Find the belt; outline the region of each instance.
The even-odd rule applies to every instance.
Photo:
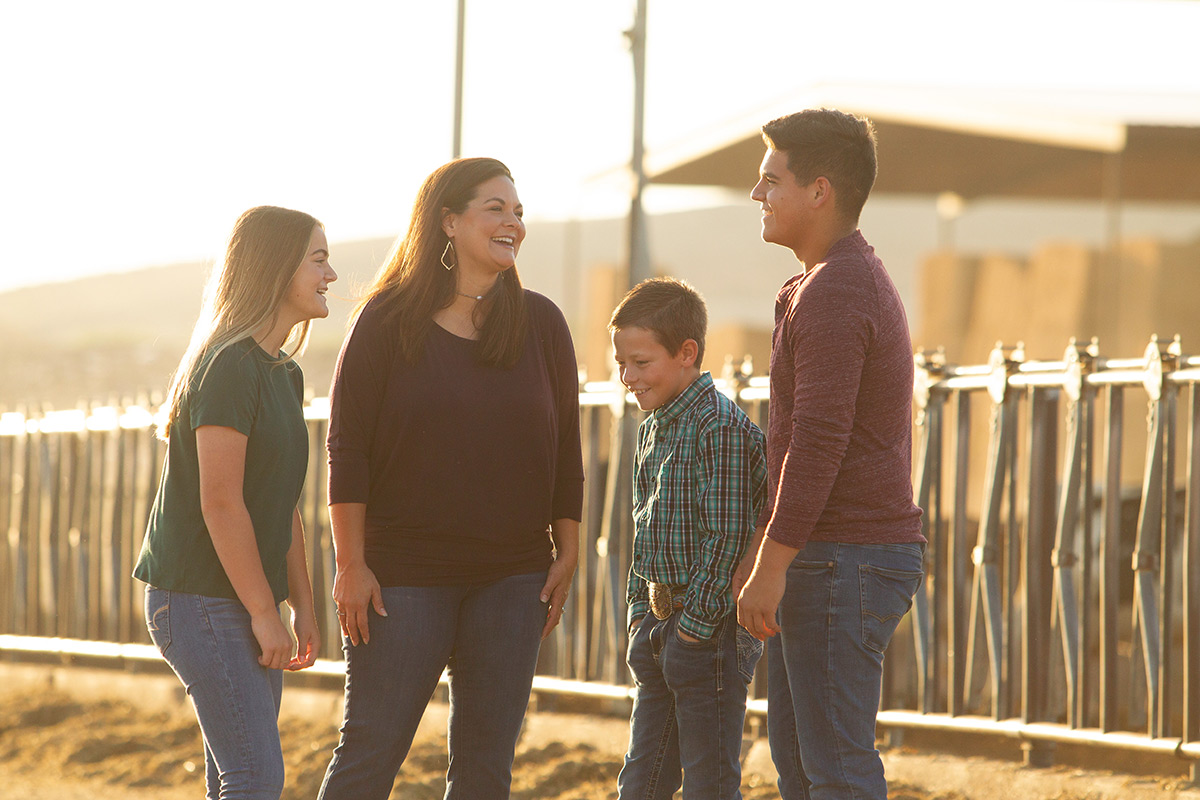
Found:
[[[683,598],[687,588],[687,584],[672,584],[648,582],[649,596],[651,610],[655,617],[661,620],[667,620],[675,610],[683,607]]]

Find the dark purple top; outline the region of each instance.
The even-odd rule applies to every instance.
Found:
[[[376,298],[363,309],[343,347],[333,379],[329,439],[329,503],[366,503],[365,559],[382,586],[462,584],[545,570],[551,562],[550,522],[558,518],[581,519],[583,474],[580,439],[577,366],[569,330],[559,309],[542,295],[526,290],[529,330],[524,353],[511,370],[479,364],[475,356],[476,344],[432,324],[421,359],[410,365],[402,359],[396,324],[386,321],[386,307]]]
[[[859,543],[924,542],[920,529],[920,510],[913,502],[911,478],[911,407],[914,373],[913,355],[906,317],[898,292],[872,247],[858,231],[836,242],[821,263],[790,279],[777,294],[770,372],[770,400],[767,445],[769,484],[768,505],[759,521],[771,539],[801,549],[808,540]]]

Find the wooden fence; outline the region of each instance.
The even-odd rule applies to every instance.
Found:
[[[1109,359],[1073,341],[1060,362],[1026,362],[1020,348],[997,347],[987,366],[946,366],[934,355],[919,354],[914,409],[914,483],[928,539],[927,580],[889,650],[880,723],[893,729],[934,728],[1017,737],[1043,762],[1055,741],[1174,753],[1195,765],[1200,756],[1200,398],[1200,359],[1182,356],[1180,343],[1153,342],[1139,358]],[[153,434],[151,413],[134,403],[36,416],[0,414],[0,617],[0,653],[16,636],[147,644],[139,584],[130,578],[164,454]],[[624,589],[631,553],[631,457],[639,412],[613,384],[589,384],[580,390],[586,489],[579,574],[561,625],[544,647],[539,669],[542,678],[567,691],[627,696]],[[329,598],[335,562],[326,512],[326,402],[317,400],[306,408],[312,455],[302,502],[325,659],[341,659],[335,613]],[[767,380],[727,371],[720,384],[765,429]],[[751,715],[765,712],[763,676],[757,677]]]

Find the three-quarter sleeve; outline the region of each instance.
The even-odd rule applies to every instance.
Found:
[[[383,402],[391,356],[388,345],[393,338],[382,334],[383,312],[382,305],[373,300],[362,311],[345,341],[338,358],[330,392],[330,416],[327,440],[329,463],[329,503],[366,503],[370,492],[370,453],[380,409]]]
[[[558,420],[556,466],[552,507],[552,518],[582,521],[583,489],[584,477],[581,442],[578,369],[573,344],[568,326],[561,310],[547,301],[547,329],[544,335],[548,336],[550,345],[546,350],[549,361],[547,367],[551,374]]]

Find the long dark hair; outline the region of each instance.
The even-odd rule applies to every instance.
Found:
[[[376,296],[388,305],[387,319],[395,321],[399,329],[399,345],[406,361],[412,363],[419,359],[436,312],[453,304],[456,293],[456,279],[454,273],[445,269],[440,260],[448,239],[442,227],[443,209],[458,214],[463,213],[474,198],[480,185],[499,175],[513,180],[509,169],[500,161],[490,158],[465,158],[452,161],[438,168],[424,182],[415,201],[408,231],[397,243],[356,310],[355,316]],[[515,266],[499,274],[498,284],[475,308],[476,320],[482,319],[477,355],[483,363],[504,367],[512,367],[522,355],[528,322],[524,292]]]

